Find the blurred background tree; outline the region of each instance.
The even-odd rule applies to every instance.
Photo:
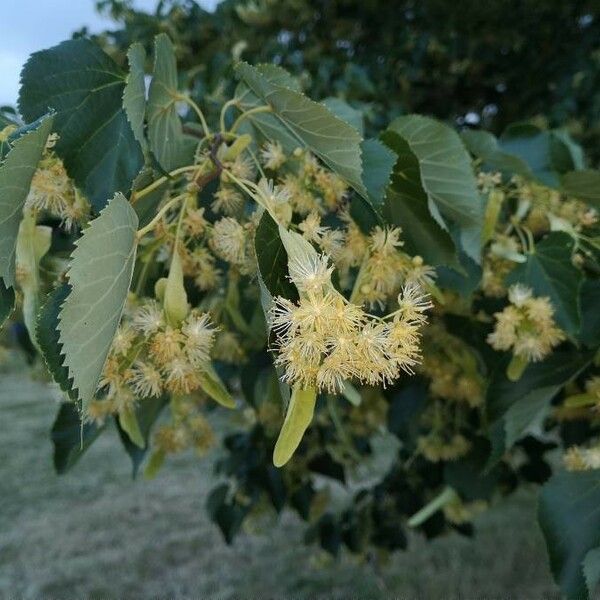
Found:
[[[150,53],[154,35],[165,31],[176,43],[179,61],[187,83],[207,109],[220,103],[230,92],[223,84],[236,60],[278,63],[302,79],[306,92],[313,98],[337,95],[363,111],[371,133],[385,126],[396,115],[413,112],[430,115],[462,125],[480,126],[498,133],[513,121],[530,119],[549,126],[566,125],[596,160],[600,157],[600,8],[597,1],[531,0],[498,0],[489,3],[476,0],[293,0],[224,0],[210,13],[192,0],[160,0],[152,14],[134,9],[132,0],[100,0],[97,9],[116,20],[117,28],[97,37],[112,55],[123,60],[126,49],[133,41],[141,41]]]

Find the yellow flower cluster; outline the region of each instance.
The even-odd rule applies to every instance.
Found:
[[[107,414],[118,413],[133,408],[137,401],[152,397],[158,397],[165,392],[179,395],[192,393],[201,387],[200,375],[210,360],[210,354],[216,332],[207,314],[192,310],[180,327],[168,326],[161,306],[155,301],[149,301],[134,309],[120,326],[116,335],[99,384],[100,399],[91,403],[89,414],[93,420],[101,421]]]
[[[483,402],[484,382],[478,370],[477,359],[472,350],[460,339],[448,333],[440,323],[434,323],[426,329],[423,341],[423,359],[420,369],[430,380],[429,388],[432,396],[463,404],[472,407],[480,406]]]
[[[563,457],[563,461],[567,469],[571,471],[582,471],[600,468],[600,446],[589,448],[585,448],[574,446],[567,450]]]
[[[470,444],[466,438],[460,433],[455,433],[445,434],[441,432],[432,431],[426,435],[420,436],[417,443],[419,452],[430,462],[442,462],[455,460],[467,454],[470,448]]]
[[[554,310],[548,297],[533,297],[531,289],[517,283],[509,288],[509,298],[510,304],[502,311],[495,314],[496,322],[494,331],[488,336],[488,342],[495,350],[512,350],[514,356],[518,357],[528,362],[534,362],[544,359],[565,337],[563,331],[557,326],[554,320]]]
[[[199,456],[203,456],[216,444],[216,437],[212,427],[199,410],[202,406],[195,398],[187,396],[174,396],[171,401],[171,409],[172,421],[157,428],[153,436],[156,451],[168,454],[175,454],[193,448]]]
[[[398,378],[402,370],[411,372],[419,358],[420,328],[426,320],[424,313],[431,305],[416,286],[407,286],[398,298],[399,308],[388,321],[369,316],[357,305],[348,301],[333,288],[330,279],[333,268],[324,254],[315,258],[289,265],[291,276],[300,293],[300,299],[297,304],[281,297],[276,298],[275,305],[271,312],[271,325],[277,335],[277,364],[283,368],[283,380],[306,389],[313,388],[334,393],[342,392],[346,380],[356,380],[368,385],[387,385]]]
[[[398,249],[404,244],[400,239],[401,229],[396,227],[389,227],[383,228],[378,226],[370,233],[367,251],[363,257],[362,263],[355,286],[356,292],[353,296],[353,300],[360,304],[366,304],[372,308],[384,308],[388,301],[398,293],[402,285],[409,282],[425,287],[433,283],[434,273],[433,269],[423,264],[422,258],[418,256],[412,258]]]
[[[540,184],[516,177],[513,182],[516,186],[516,194],[521,200],[529,203],[531,207],[524,222],[534,234],[539,235],[557,227],[561,228],[566,224],[576,230],[594,225],[598,220],[598,214],[584,202],[574,199],[566,198],[557,191],[546,187]]]
[[[64,227],[69,230],[84,223],[89,215],[89,205],[85,198],[81,195],[69,178],[62,162],[51,149],[47,148],[42,159],[39,164],[32,181],[26,204],[27,208],[44,211],[61,220]]]
[[[320,165],[313,155],[309,152],[297,149],[289,159],[281,160],[281,148],[275,151],[273,145],[266,147],[262,154],[263,162],[267,168],[275,168],[276,163],[279,169],[283,164],[291,163],[290,169],[280,180],[281,187],[288,194],[293,211],[301,215],[306,215],[312,212],[320,214],[336,211],[342,203],[348,192],[348,187],[342,179],[332,172]]]

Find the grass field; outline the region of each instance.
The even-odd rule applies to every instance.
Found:
[[[13,374],[1,376],[0,403],[2,414],[0,421],[0,595],[5,598],[294,598],[554,598],[559,596],[550,576],[541,538],[534,519],[535,503],[533,492],[523,492],[477,519],[478,536],[473,541],[454,535],[428,543],[415,535],[407,552],[399,553],[377,571],[347,555],[327,563],[316,549],[302,543],[303,524],[290,512],[277,521],[266,519],[260,533],[241,533],[232,547],[227,546],[204,512],[205,499],[214,482],[210,458],[201,462],[193,456],[178,457],[153,482],[131,481],[129,459],[122,453],[115,431],[103,436],[69,475],[58,477],[51,471],[52,450],[48,432],[56,409],[55,395],[48,387]]]

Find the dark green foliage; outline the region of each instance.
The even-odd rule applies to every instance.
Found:
[[[69,174],[84,192],[96,210],[101,210],[117,191],[128,193],[134,179],[144,163],[141,149],[133,134],[122,104],[125,76],[113,60],[94,43],[84,38],[64,42],[50,49],[33,54],[23,69],[19,103],[20,112],[29,121],[39,118],[50,109],[56,111],[53,129],[60,135],[56,150],[63,160]]]
[[[62,474],[66,472],[74,466],[102,431],[102,427],[89,423],[82,423],[80,414],[75,403],[65,402],[61,404],[51,432],[51,436],[54,447],[54,465],[57,473]]]

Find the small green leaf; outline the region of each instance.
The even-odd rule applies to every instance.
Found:
[[[589,364],[593,357],[593,352],[574,352],[573,349],[565,350],[560,349],[555,351],[544,360],[540,362],[530,363],[522,376],[517,382],[512,382],[505,376],[505,366],[498,361],[488,387],[486,402],[489,420],[494,421],[504,415],[512,405],[521,400],[531,391],[556,386],[558,390],[575,377]]]
[[[47,50],[35,53],[30,58],[22,71],[19,104],[21,112],[28,121],[38,118],[47,112],[49,107],[56,111],[53,130],[60,136],[55,148],[64,163],[68,173],[88,198],[96,210],[101,210],[116,191],[128,194],[133,181],[143,164],[143,155],[139,144],[135,138],[122,105],[125,82],[125,75],[111,58],[96,44],[84,37],[64,42]]]
[[[149,447],[150,434],[155,423],[169,400],[167,396],[156,397],[145,398],[138,401],[135,408],[135,420],[138,432],[133,434],[138,438],[135,444],[130,434],[120,425],[120,419],[116,419],[116,422],[119,435],[124,447],[132,462],[132,474],[135,479],[139,469],[148,451]]]
[[[364,117],[362,112],[354,108],[344,101],[336,97],[327,97],[322,102],[330,112],[341,120],[352,126],[361,136],[364,135]]]
[[[202,390],[210,397],[222,406],[226,408],[235,408],[235,401],[230,394],[211,364],[207,364],[199,374]]]
[[[2,327],[5,322],[13,311],[15,303],[15,295],[13,287],[6,287],[3,281],[0,278],[0,327]]]
[[[593,595],[596,587],[600,578],[600,546],[589,551],[586,555],[583,561],[583,569],[587,588],[590,595]]]
[[[298,92],[277,84],[273,79],[269,80],[260,70],[245,63],[240,63],[236,68],[237,73],[257,96],[270,106],[274,114],[299,141],[304,146],[308,148],[361,195],[367,198],[367,192],[362,181],[361,136],[355,129],[335,116],[323,105],[315,102]]]
[[[18,233],[23,214],[23,208],[28,195],[32,179],[45,147],[48,136],[52,131],[53,117],[49,116],[42,119],[35,124],[37,126],[18,138],[0,166],[0,278],[4,283],[5,287],[12,287],[15,282],[15,258]]]
[[[600,542],[600,469],[581,472],[562,472],[554,475],[543,487],[540,495],[538,511],[538,520],[546,541],[552,572],[564,595],[573,600],[588,599],[589,595],[584,569],[595,578],[599,571],[586,558],[591,550],[598,549]]]
[[[276,467],[280,467],[286,464],[290,459],[298,447],[306,430],[310,424],[313,417],[317,394],[314,388],[303,390],[294,386],[284,422],[274,449],[273,462]]]
[[[146,109],[145,68],[146,54],[143,45],[139,43],[134,43],[129,49],[127,53],[130,70],[123,93],[123,106],[135,138],[144,149],[146,145],[146,141],[144,133],[144,121]]]
[[[505,152],[516,156],[526,163],[536,179],[546,185],[554,187],[558,182],[556,170],[552,163],[551,146],[551,133],[529,123],[516,123],[509,126],[503,133],[499,141],[501,147]]]
[[[57,474],[63,474],[72,468],[102,432],[103,428],[93,423],[82,423],[80,416],[75,404],[71,402],[61,403],[60,408],[51,431],[51,436],[54,447],[54,464]]]
[[[385,132],[381,138],[396,154],[397,158],[390,188],[387,193],[384,211],[384,216],[388,222],[402,228],[402,235],[406,250],[409,254],[422,256],[427,263],[436,266],[449,266],[461,269],[454,243],[449,233],[440,226],[432,216],[428,207],[428,196],[422,186],[418,159],[403,138],[393,133]]]
[[[561,188],[564,193],[579,199],[600,210],[600,171],[588,169],[584,170],[565,173],[561,178]]]
[[[505,427],[505,442],[506,448],[510,448],[520,439],[528,433],[541,426],[544,420],[550,411],[552,398],[560,391],[560,386],[549,386],[539,388],[532,390],[526,394],[509,408],[504,417]]]
[[[396,154],[380,141],[376,139],[368,139],[363,141],[361,145],[363,165],[363,182],[371,205],[378,214],[381,214],[383,210],[388,186],[391,182],[392,172],[397,159]]]
[[[151,456],[148,462],[144,471],[144,478],[149,480],[154,479],[163,465],[166,457],[165,451],[159,449],[154,452]]]
[[[149,90],[147,110],[148,130],[148,136],[150,148],[161,166],[165,171],[170,171],[190,161],[193,155],[193,146],[183,133],[181,121],[177,111],[178,92],[177,69],[174,48],[167,34],[160,34],[155,37],[155,54],[153,75]]]
[[[505,373],[507,361],[499,361],[489,383],[486,400],[488,418],[491,424],[489,428],[489,436],[493,446],[493,451],[488,461],[487,469],[494,466],[500,459],[505,451],[528,432],[541,423],[550,409],[551,401],[562,388],[588,366],[593,358],[593,352],[578,353],[571,350],[557,350],[542,362],[529,364],[519,379],[514,382],[508,379]]]
[[[476,157],[482,160],[485,166],[491,169],[499,171],[507,175],[519,175],[527,177],[533,177],[533,173],[526,162],[516,155],[503,151],[494,135],[488,132],[479,130],[465,130],[460,134],[468,150]]]
[[[582,315],[581,330],[579,338],[587,347],[594,348],[600,346],[600,310],[597,309],[600,305],[600,280],[585,280],[581,288],[581,311]]]
[[[262,216],[255,235],[255,247],[260,275],[265,286],[272,296],[280,296],[294,300],[299,297],[295,287],[290,281],[287,260],[287,254],[279,233],[278,225],[266,210]]]
[[[534,252],[528,254],[526,262],[517,266],[508,276],[507,283],[522,283],[532,288],[535,295],[549,297],[556,311],[555,317],[558,324],[568,333],[572,336],[576,336],[580,328],[580,289],[583,279],[581,272],[578,268],[574,266],[571,259],[574,246],[574,242],[568,234],[560,232],[554,232],[547,235],[543,240],[536,244]]]
[[[137,246],[136,236],[138,223],[136,213],[122,194],[117,193],[96,219],[92,221],[79,240],[73,253],[68,275],[71,291],[64,304],[59,316],[60,341],[65,358],[64,364],[69,370],[69,374],[85,412],[88,404],[93,398],[123,310],[131,282]]]
[[[140,428],[135,410],[128,408],[126,408],[119,412],[118,419],[119,425],[127,435],[129,438],[138,448],[143,449],[146,442]]]
[[[457,133],[448,126],[431,118],[415,115],[408,115],[396,119],[389,125],[384,141],[390,140],[390,133],[401,137],[417,160],[421,187],[427,195],[429,212],[443,228],[448,229],[452,226],[458,228],[463,249],[474,260],[479,263],[481,251],[481,231],[483,223],[483,205],[477,187],[470,158]]]
[[[69,294],[70,288],[66,282],[57,287],[49,294],[38,315],[36,330],[37,343],[47,368],[53,379],[59,386],[73,401],[77,401],[77,394],[73,391],[69,377],[68,368],[63,365],[62,347],[59,340],[58,319],[61,308]]]

